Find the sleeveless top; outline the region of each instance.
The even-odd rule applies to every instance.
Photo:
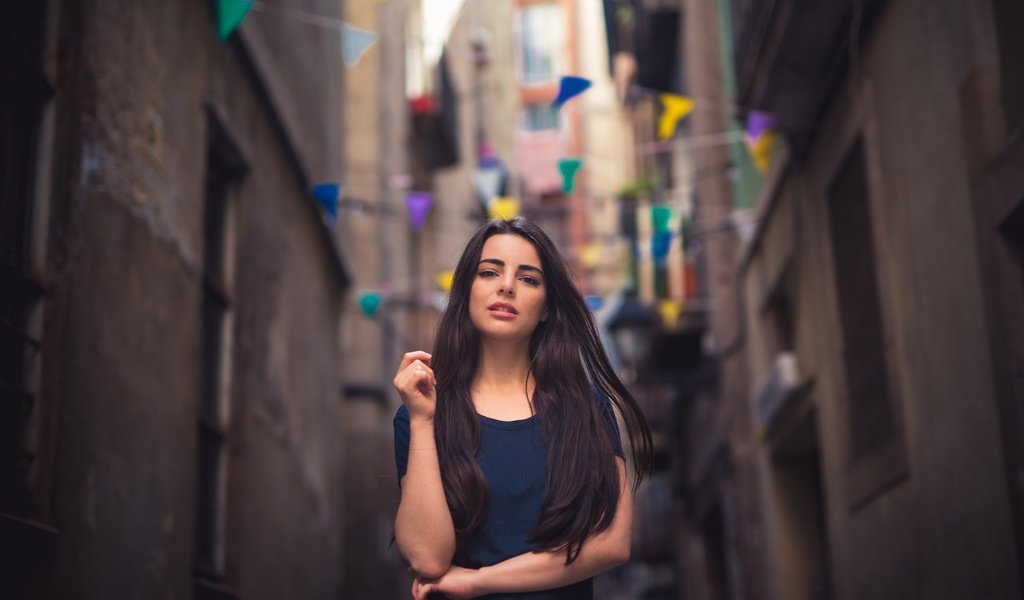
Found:
[[[488,502],[482,524],[464,541],[466,561],[465,567],[474,568],[492,565],[517,555],[536,549],[537,545],[527,539],[539,521],[546,478],[546,450],[543,444],[540,424],[536,416],[516,421],[501,421],[478,414],[480,425],[480,446],[477,459],[488,485]],[[494,600],[519,599],[544,600],[590,599],[593,595],[592,580],[588,579],[565,587],[536,592],[488,595],[483,597]],[[396,466],[400,482],[407,469],[409,441],[409,415],[404,405],[398,408],[393,421]],[[610,400],[603,394],[596,395],[617,455],[623,456],[619,432]]]

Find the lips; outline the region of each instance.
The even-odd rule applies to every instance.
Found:
[[[519,313],[512,305],[505,303],[498,302],[493,304],[488,307],[488,310],[494,313],[502,313],[514,315]]]

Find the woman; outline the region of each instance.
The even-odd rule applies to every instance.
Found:
[[[623,416],[636,466],[633,490],[650,467],[650,432],[636,402],[612,370],[587,307],[556,247],[541,229],[521,218],[488,222],[472,236],[456,268],[448,305],[439,323],[433,356],[421,350],[404,355],[393,383],[404,401],[395,417],[395,448],[402,495],[395,523],[395,540],[415,575],[411,595],[420,600],[435,592],[455,599],[480,597],[549,599],[592,598],[592,576],[629,560],[632,499],[612,403]]]

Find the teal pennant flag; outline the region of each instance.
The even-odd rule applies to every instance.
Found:
[[[652,222],[655,233],[669,233],[672,214],[671,208],[664,205],[654,205],[652,208]]]
[[[225,41],[240,25],[252,7],[252,0],[217,0],[216,5],[217,25],[218,37],[221,42]]]
[[[582,164],[582,159],[578,158],[565,158],[558,161],[558,167],[562,175],[563,183],[562,189],[564,194],[571,194],[575,185],[575,177],[576,173]]]

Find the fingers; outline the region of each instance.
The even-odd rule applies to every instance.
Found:
[[[429,365],[432,355],[424,351],[412,351],[403,355],[398,370],[400,372],[406,368],[415,361],[418,360],[425,364]]]
[[[433,587],[430,583],[424,582],[418,575],[413,582],[411,592],[413,600],[426,600]]]
[[[418,351],[405,354],[402,361],[398,372],[393,381],[394,386],[400,391],[412,391],[413,387],[428,393],[430,387],[437,385],[433,370],[429,366],[431,355],[425,352]]]
[[[432,370],[423,363],[419,361],[415,361],[397,374],[393,380],[393,384],[398,391],[403,393],[410,392],[417,389],[426,394],[436,385],[436,379]]]
[[[401,392],[405,390],[411,391],[414,387],[426,392],[437,383],[433,372],[429,365],[431,358],[431,354],[421,351],[414,351],[405,354],[403,357],[393,382],[394,386]]]

